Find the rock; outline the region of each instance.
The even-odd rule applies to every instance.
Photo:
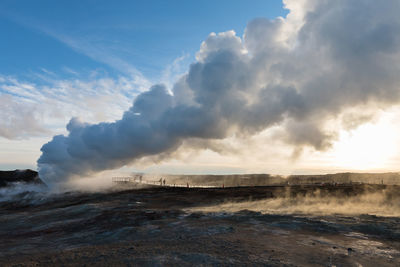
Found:
[[[38,173],[38,172],[28,169],[24,170],[4,171],[0,171],[0,187],[5,187],[12,183],[20,182],[27,183],[40,184],[44,185],[44,182],[39,178]]]
[[[349,255],[353,254],[351,253],[355,251],[351,248],[348,248],[347,251],[348,251],[348,255]]]

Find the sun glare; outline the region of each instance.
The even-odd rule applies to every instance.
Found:
[[[391,116],[387,116],[383,118],[376,124],[370,123],[365,124],[352,131],[341,131],[339,140],[335,142],[332,151],[332,156],[333,164],[339,168],[351,170],[361,170],[365,171],[370,170],[383,170],[389,168],[389,164],[398,153],[398,147],[393,144],[398,144],[397,130],[392,121]]]

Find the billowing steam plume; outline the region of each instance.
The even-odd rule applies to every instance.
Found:
[[[74,175],[83,175],[108,169],[119,168],[142,157],[175,151],[186,139],[197,138],[205,140],[223,139],[233,134],[251,135],[278,124],[286,130],[286,142],[296,145],[309,145],[321,150],[329,145],[332,134],[323,129],[325,119],[337,116],[347,108],[372,103],[387,106],[399,103],[400,64],[400,1],[348,0],[327,1],[321,0],[285,0],[285,5],[290,11],[286,18],[269,19],[255,19],[248,24],[243,38],[237,37],[233,31],[210,35],[201,45],[197,58],[188,71],[172,88],[172,94],[162,85],[155,85],[135,99],[132,107],[124,113],[122,119],[112,123],[86,124],[74,118],[67,124],[68,136],[58,135],[42,147],[42,154],[38,161],[40,176],[49,183],[63,181]]]

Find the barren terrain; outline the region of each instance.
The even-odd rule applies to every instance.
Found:
[[[332,197],[353,202],[355,197],[370,194],[385,194],[381,204],[398,208],[399,187],[380,185],[317,185],[313,186],[286,186],[219,188],[208,189],[194,188],[155,187],[144,189],[119,190],[101,193],[67,193],[55,195],[40,193],[22,193],[7,201],[0,202],[0,266],[81,266],[85,265],[108,266],[149,266],[172,265],[187,266],[192,265],[313,266],[400,266],[400,217],[387,214],[366,214],[366,210],[337,214],[327,211],[314,214],[301,206],[296,210],[281,210],[275,205],[273,211],[264,206],[271,200],[287,200],[293,205],[312,199]]]

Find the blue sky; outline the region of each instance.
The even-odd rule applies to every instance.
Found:
[[[0,169],[29,168],[36,169],[36,161],[40,154],[40,147],[51,139],[53,135],[66,133],[65,126],[72,117],[76,116],[87,122],[113,121],[120,118],[123,112],[131,106],[135,96],[155,83],[163,82],[170,86],[179,75],[187,71],[188,65],[195,61],[195,55],[201,44],[211,32],[221,32],[233,30],[241,37],[248,22],[257,17],[274,18],[288,14],[281,1],[252,0],[251,4],[245,0],[195,1],[172,0],[112,1],[54,1],[50,0],[28,1],[1,0],[0,5],[0,31],[2,38],[0,45],[0,104],[1,108],[0,121]]]
[[[191,62],[202,41],[212,32],[221,32],[234,29],[241,36],[248,21],[256,17],[274,18],[278,16],[285,16],[286,12],[282,7],[281,1],[252,0],[250,5],[245,0],[193,1],[174,0],[166,1],[159,0],[133,1],[21,1],[3,0],[0,4],[0,31],[5,38],[0,44],[0,73],[4,75],[14,75],[34,78],[29,74],[50,71],[64,78],[76,74],[87,75],[94,70],[101,70],[112,76],[127,74],[134,68],[150,80],[157,80],[166,66],[179,57],[185,56],[186,62]]]
[[[388,1],[383,4],[371,1],[339,1],[285,0],[285,10],[281,0],[204,0],[200,1],[176,0],[107,1],[103,0],[56,1],[51,0],[0,0],[0,169],[36,168],[41,147],[58,134],[69,135],[66,126],[74,116],[90,124],[120,120],[125,111],[129,110],[136,97],[158,83],[164,83],[169,91],[180,76],[190,75],[189,63],[203,64],[201,57],[195,57],[198,52],[204,57],[224,51],[233,51],[244,60],[239,62],[247,71],[232,74],[215,60],[216,71],[202,73],[207,84],[225,79],[250,103],[259,101],[263,112],[278,110],[282,115],[270,117],[283,119],[270,127],[259,126],[256,135],[227,134],[220,143],[185,145],[179,152],[187,153],[155,164],[151,160],[140,162],[147,170],[190,173],[258,172],[281,173],[365,169],[397,169],[399,160],[400,134],[386,135],[400,131],[393,126],[400,118],[400,100],[396,99],[400,56],[399,21],[398,12],[400,5],[397,0]],[[292,99],[310,101],[306,107],[316,110],[290,118],[293,103],[280,102],[271,104],[282,108],[269,110],[267,102],[274,100],[276,96],[262,98],[260,93],[275,87],[300,96]],[[183,79],[177,101],[191,106],[190,94],[196,91]],[[378,136],[387,143],[377,142],[373,153],[365,153],[365,144]],[[220,95],[217,100],[233,100],[227,95]],[[243,107],[232,102],[233,111]],[[232,130],[236,124],[252,121],[233,121]],[[246,38],[242,38],[245,28],[249,33]],[[243,81],[251,82],[244,88]],[[268,121],[269,116],[259,116]],[[226,153],[219,153],[221,146]]]

